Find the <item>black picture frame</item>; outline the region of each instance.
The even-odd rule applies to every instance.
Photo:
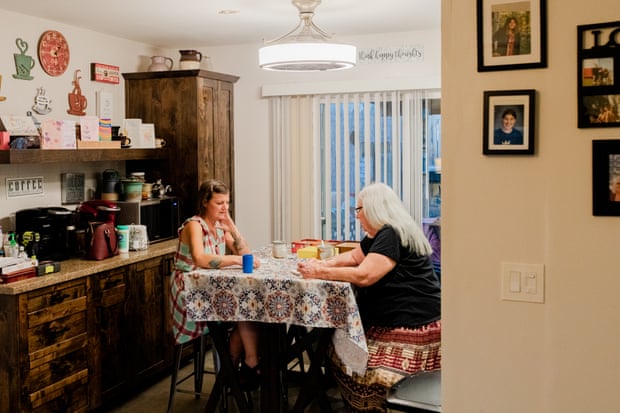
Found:
[[[543,68],[547,67],[547,53],[546,0],[525,0],[521,1],[509,0],[477,0],[477,34],[478,72],[526,69]],[[507,26],[511,20],[515,21],[517,28],[521,28],[511,42],[507,41],[503,28]]]
[[[601,23],[577,26],[577,48],[578,124],[578,128],[595,128],[620,127],[620,20],[615,22]]]
[[[620,139],[614,140],[592,140],[592,180],[593,212],[593,216],[620,216],[620,197],[615,197],[615,192],[616,182],[620,182]]]
[[[507,90],[485,91],[483,95],[484,100],[483,131],[483,155],[532,155],[535,151],[535,113],[536,89],[524,89],[522,90]],[[501,130],[504,125],[504,118],[511,127],[513,131],[507,134]],[[510,116],[511,117],[514,124],[510,125]]]

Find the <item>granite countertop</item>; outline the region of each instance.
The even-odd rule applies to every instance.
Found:
[[[17,295],[59,283],[72,280],[93,274],[127,265],[152,258],[176,252],[177,240],[174,239],[149,245],[148,249],[141,251],[131,251],[127,254],[118,255],[114,257],[99,261],[80,259],[72,259],[61,261],[61,271],[59,272],[5,284],[0,284],[0,295]]]

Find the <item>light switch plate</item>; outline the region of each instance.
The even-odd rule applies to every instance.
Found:
[[[544,264],[533,264],[519,263],[503,262],[501,274],[501,289],[500,296],[502,300],[519,301],[538,303],[544,303]]]

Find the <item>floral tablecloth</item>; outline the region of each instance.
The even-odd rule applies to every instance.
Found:
[[[243,273],[239,266],[215,270],[201,269],[192,272],[185,276],[186,305],[189,319],[196,321],[252,321],[291,324],[321,328],[335,328],[333,339],[334,349],[349,370],[361,374],[365,372],[368,355],[365,337],[357,305],[351,285],[346,282],[304,279],[295,271],[297,264],[297,257],[292,254],[282,259],[271,258],[270,249],[265,248],[254,253],[260,260],[262,265],[251,274]]]

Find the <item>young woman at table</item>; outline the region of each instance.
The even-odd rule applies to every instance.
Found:
[[[251,253],[250,248],[237,228],[229,213],[230,196],[228,187],[222,182],[215,180],[209,180],[201,184],[198,195],[198,213],[185,221],[179,229],[179,241],[175,258],[174,273],[170,287],[170,294],[173,331],[176,343],[184,343],[201,336],[207,332],[206,322],[196,322],[188,320],[184,299],[184,274],[198,268],[221,268],[233,265],[242,265],[242,255]],[[249,391],[258,385],[258,324],[250,322],[237,322],[230,336],[230,352],[234,366],[241,364],[241,385]],[[255,256],[254,261],[254,268],[260,267],[260,262]],[[227,248],[232,254],[226,255]]]
[[[298,269],[304,278],[315,278],[350,282],[357,288],[357,301],[366,336],[369,354],[368,366],[365,375],[349,375],[335,353],[331,354],[335,375],[349,412],[386,412],[385,401],[387,390],[401,378],[419,371],[440,369],[441,359],[440,343],[441,339],[440,284],[433,270],[431,259],[432,249],[422,230],[409,214],[394,191],[386,184],[376,183],[366,186],[359,194],[356,212],[362,228],[367,234],[356,249],[322,261],[313,259],[298,263]]]

